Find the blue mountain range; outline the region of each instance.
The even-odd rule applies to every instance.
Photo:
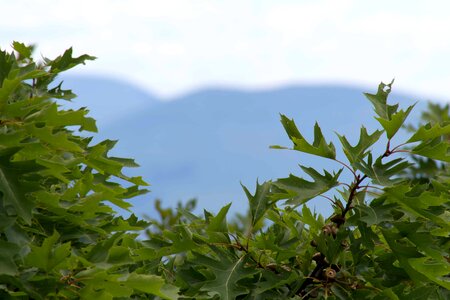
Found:
[[[98,77],[66,77],[63,85],[78,94],[71,107],[88,106],[91,116],[98,120],[99,132],[98,139],[107,139],[119,140],[113,155],[135,158],[141,167],[136,169],[126,169],[128,175],[140,175],[151,184],[151,193],[134,199],[134,211],[141,215],[154,215],[153,202],[157,197],[162,200],[164,206],[174,206],[179,201],[197,198],[199,208],[215,212],[227,203],[232,202],[232,211],[244,213],[247,208],[247,200],[240,183],[254,190],[255,183],[285,177],[292,173],[298,176],[304,176],[298,164],[319,169],[338,170],[341,166],[335,162],[295,151],[269,149],[270,145],[292,146],[280,122],[280,113],[294,119],[305,138],[312,140],[315,121],[319,124],[327,140],[332,140],[338,150],[340,145],[335,132],[343,134],[353,143],[358,143],[360,127],[363,123],[370,132],[379,128],[370,102],[364,98],[363,92],[376,92],[377,82],[372,89],[335,85],[296,85],[264,90],[244,90],[228,88],[211,88],[199,90],[176,98],[163,101],[139,88],[121,81]],[[389,100],[405,108],[418,100],[409,95],[392,93]],[[319,212],[327,214],[332,210],[324,198],[310,202]],[[420,101],[409,118],[412,123],[417,122],[420,112],[426,105]],[[386,147],[383,139],[373,151],[380,152]],[[409,134],[402,132],[399,136],[398,143]],[[344,173],[342,180],[350,180],[349,174]],[[339,158],[345,160],[343,153],[338,151]]]

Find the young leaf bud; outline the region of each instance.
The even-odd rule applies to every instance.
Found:
[[[336,276],[336,271],[330,267],[329,267],[325,269],[324,272],[327,279],[334,279]]]

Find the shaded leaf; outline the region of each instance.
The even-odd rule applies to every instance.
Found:
[[[450,273],[450,263],[442,259],[438,260],[436,259],[432,259],[425,257],[420,258],[411,258],[407,260],[413,268],[425,276],[430,280],[449,290],[450,290],[450,281],[448,277]]]
[[[15,262],[15,257],[19,251],[20,250],[18,246],[14,243],[3,241],[0,240],[0,275],[8,275],[13,276],[17,275],[18,271],[18,268]]]
[[[372,159],[372,155],[370,152],[366,161],[368,162],[362,161],[355,163],[358,169],[362,171],[366,175],[371,178],[373,183],[384,186],[390,186],[400,182],[404,180],[404,179],[398,176],[407,168],[411,165],[409,162],[401,158],[396,159],[389,161],[385,163],[382,162],[382,157],[377,158],[374,164]],[[396,178],[391,178],[396,176]]]
[[[47,272],[49,272],[60,264],[65,262],[71,251],[71,247],[70,243],[66,243],[58,245],[57,243],[60,237],[59,233],[55,230],[53,234],[49,237],[44,240],[41,246],[35,246],[31,245],[31,251],[25,259],[26,265],[37,267]]]
[[[22,175],[38,171],[43,168],[32,161],[22,162],[11,162],[12,156],[20,150],[20,148],[8,148],[6,149],[0,150],[0,190],[2,193],[4,209],[11,214],[16,214],[27,222],[31,222],[31,214],[34,204],[30,198],[26,194],[33,191],[29,189],[20,181]],[[9,210],[13,207],[14,213]]]
[[[244,255],[240,257],[234,257],[222,251],[215,251],[215,255],[217,255],[217,259],[212,258],[199,253],[194,253],[195,257],[194,263],[201,265],[206,266],[213,272],[213,278],[206,280],[201,289],[206,290],[221,297],[221,299],[236,299],[237,296],[248,293],[248,288],[244,285],[240,285],[239,281],[257,272],[254,268],[246,267],[245,268],[248,258]]]

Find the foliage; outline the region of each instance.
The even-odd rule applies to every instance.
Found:
[[[78,136],[72,131],[76,129],[93,132],[97,130],[94,119],[86,117],[87,109],[62,110],[53,99],[71,100],[75,95],[54,82],[58,73],[95,58],[87,55],[72,58],[72,49],[68,49],[64,54],[52,60],[44,58],[42,62],[35,62],[31,55],[33,49],[15,41],[13,45],[15,52],[0,51],[0,240],[0,299],[6,299],[18,297],[37,299],[57,298],[70,299],[112,299],[116,297],[143,298],[147,295],[156,295],[168,299],[173,298],[177,291],[175,287],[168,285],[162,277],[152,274],[154,268],[145,257],[142,243],[136,240],[138,233],[132,232],[146,228],[147,223],[132,215],[127,219],[116,215],[109,203],[128,210],[130,205],[126,200],[147,191],[140,186],[148,185],[139,177],[128,177],[121,172],[123,167],[137,165],[131,160],[107,156],[115,142],[107,140],[93,145],[91,137]]]
[[[215,215],[205,210],[204,216],[195,216],[187,209],[179,207],[177,215],[171,210],[161,211],[161,221],[154,220],[152,224],[168,224],[167,219],[171,220],[169,226],[150,227],[148,244],[162,259],[167,278],[179,287],[184,299],[450,299],[450,211],[450,183],[446,164],[435,160],[448,161],[449,131],[448,108],[432,104],[422,117],[426,124],[408,127],[411,132],[410,137],[403,143],[393,146],[393,139],[402,127],[414,105],[399,111],[399,105],[387,104],[392,84],[381,84],[375,94],[365,94],[373,106],[380,128],[370,133],[363,126],[356,144],[352,145],[346,137],[338,134],[344,156],[348,162],[337,159],[336,146],[326,140],[318,124],[314,128],[313,142],[307,141],[293,121],[282,114],[281,121],[293,147],[271,146],[276,149],[289,149],[333,160],[341,169],[320,172],[310,167],[300,166],[310,180],[292,174],[285,178],[257,184],[254,193],[243,187],[249,203],[248,216],[240,215],[230,223],[226,216],[229,204]],[[316,197],[321,197],[333,205],[334,213],[326,218],[313,212],[305,203]],[[339,181],[343,172],[348,172],[354,180],[347,183]],[[379,154],[372,150],[377,143],[385,143],[385,150]]]
[[[147,192],[140,177],[128,177],[122,173],[123,167],[137,166],[132,160],[107,156],[116,142],[107,140],[93,145],[91,138],[76,135],[73,129],[96,132],[95,121],[86,116],[87,110],[62,110],[54,100],[71,100],[75,95],[54,82],[59,73],[93,58],[89,56],[72,57],[71,48],[57,59],[34,62],[31,47],[14,42],[15,53],[0,51],[0,298],[44,299],[51,298],[74,299],[379,299],[450,299],[450,182],[447,169],[450,128],[448,109],[432,104],[422,118],[427,123],[408,127],[412,135],[403,144],[391,145],[414,106],[399,111],[399,105],[387,104],[392,84],[381,84],[375,94],[365,94],[373,106],[380,128],[370,133],[363,126],[355,146],[344,136],[338,135],[343,153],[325,138],[318,124],[314,128],[314,141],[308,142],[293,120],[283,115],[281,121],[295,151],[335,161],[338,169],[319,171],[309,166],[300,166],[309,179],[294,175],[262,183],[257,182],[255,193],[243,187],[249,203],[249,213],[231,218],[227,216],[231,203],[215,214],[207,211],[200,215],[193,214],[194,200],[176,208],[162,208],[159,201],[154,205],[161,218],[144,221],[132,215],[126,219],[114,213],[111,204],[126,209],[131,208],[126,199]],[[314,212],[305,204],[317,196],[329,201],[335,210],[331,216],[324,217]],[[342,172],[348,172],[353,179],[349,183],[341,182]],[[373,145],[385,142],[383,153],[375,153]],[[138,239],[139,231],[146,228],[147,239]]]

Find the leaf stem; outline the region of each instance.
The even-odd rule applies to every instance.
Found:
[[[348,183],[340,182],[338,182],[339,185],[343,185],[350,189],[351,187]]]
[[[403,143],[401,144],[400,144],[393,148],[391,151],[392,152],[396,151],[397,149],[409,143]]]
[[[320,195],[318,195],[328,200],[334,204],[334,205],[338,205],[336,203],[336,201],[335,201],[329,197],[322,194]]]
[[[392,149],[391,154],[394,153],[411,153],[411,151],[409,150],[404,149],[400,149],[398,150],[393,150]]]
[[[356,172],[347,164],[335,158],[333,160],[339,163],[349,170],[353,175],[356,179],[357,175]]]
[[[389,138],[386,146],[386,149],[381,158],[387,157],[392,154],[391,150],[390,149],[390,141],[391,141]]]

